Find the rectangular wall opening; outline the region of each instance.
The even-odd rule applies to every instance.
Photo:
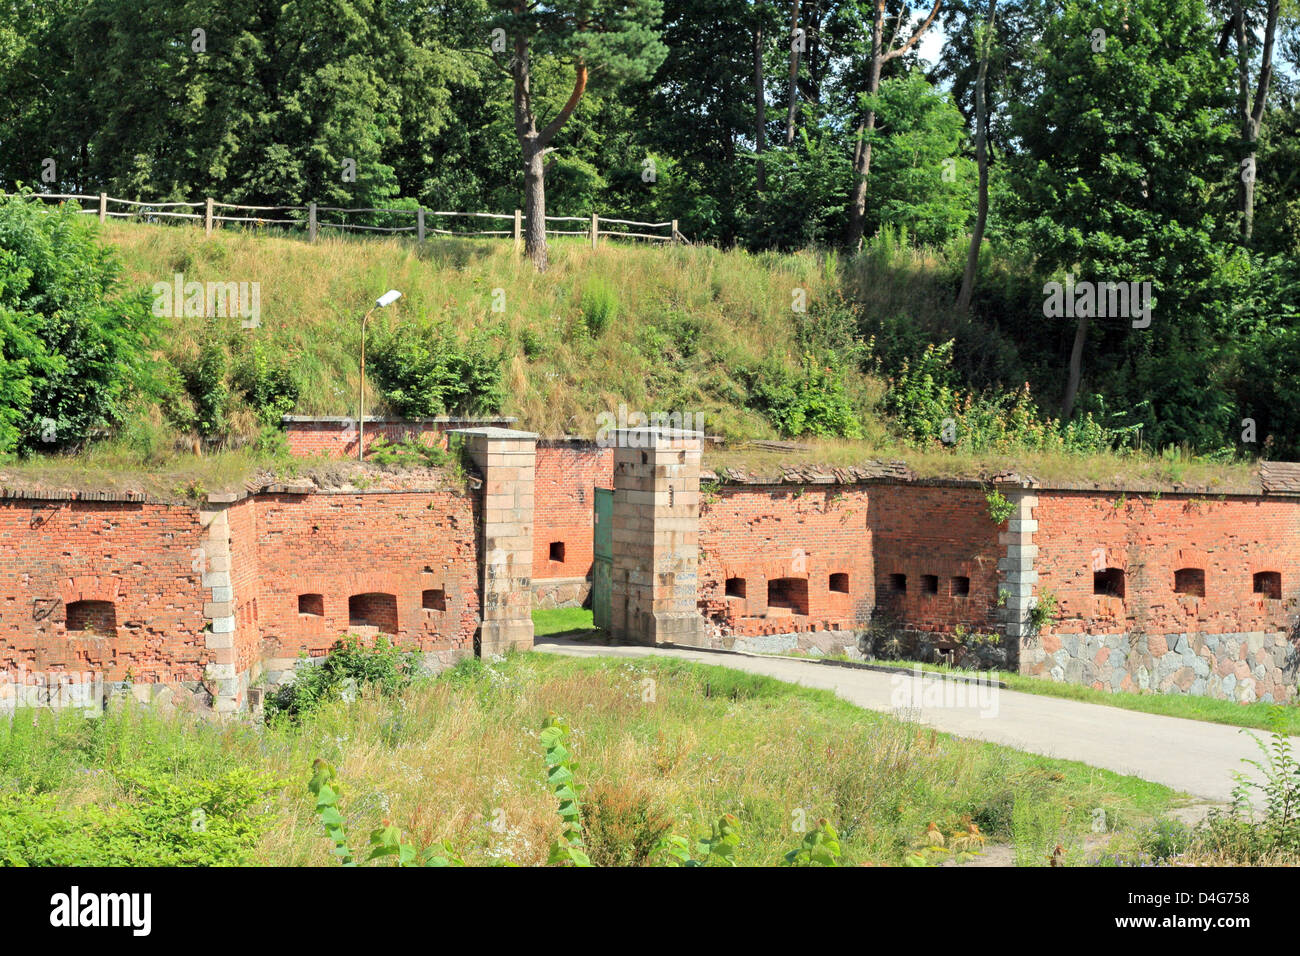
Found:
[[[888,584],[890,592],[899,593],[906,593],[907,589],[907,574],[895,573],[888,576]]]
[[[831,573],[829,581],[829,591],[836,593],[849,593],[849,577],[847,573]]]
[[[804,615],[809,614],[808,593],[808,583],[806,578],[779,578],[768,581],[768,602],[769,612],[772,608],[789,610],[791,614]]]
[[[923,594],[933,595],[937,595],[938,591],[938,576],[926,574],[921,576],[921,590]]]
[[[1253,592],[1262,595],[1267,599],[1274,600],[1281,600],[1281,579],[1280,572],[1270,571],[1256,572],[1253,576]]]
[[[69,632],[81,632],[101,636],[115,636],[117,628],[115,603],[110,601],[84,600],[67,603],[66,608],[66,627]]]
[[[1175,571],[1174,580],[1174,593],[1203,598],[1205,595],[1205,569],[1193,568],[1183,568]]]
[[[950,589],[951,596],[958,597],[967,597],[970,593],[970,580],[968,576],[954,576],[951,580]]]
[[[324,616],[324,610],[323,595],[319,594],[300,594],[298,597],[298,614],[319,617]]]
[[[745,579],[738,577],[726,578],[725,585],[725,597],[746,598],[746,583]]]
[[[348,602],[349,626],[356,627],[374,626],[382,633],[396,634],[398,629],[396,596],[389,593],[372,592],[350,596]]]
[[[426,589],[422,591],[422,607],[427,610],[446,611],[445,589]]]
[[[563,563],[565,559],[565,543],[557,541],[549,543],[549,560],[554,562]]]
[[[1124,598],[1125,594],[1125,577],[1123,569],[1113,568],[1109,568],[1094,572],[1093,595]]]

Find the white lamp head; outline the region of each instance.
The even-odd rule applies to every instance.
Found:
[[[381,308],[388,306],[401,297],[402,293],[397,290],[389,290],[376,300],[376,306]]]

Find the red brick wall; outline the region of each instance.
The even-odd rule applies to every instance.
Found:
[[[706,614],[745,636],[862,627],[876,605],[912,628],[944,631],[960,624],[972,629],[993,630],[997,595],[997,529],[987,514],[987,504],[979,490],[906,486],[781,485],[777,486],[724,485],[713,495],[702,495],[701,524],[700,602]],[[809,613],[805,616],[767,607],[770,580],[806,578]],[[726,597],[725,590],[729,577],[745,580],[745,598]],[[908,586],[905,595],[889,592],[889,575],[906,574]],[[952,596],[950,580],[957,575],[969,578],[969,595]],[[831,590],[831,574],[848,574],[848,594]],[[938,594],[922,594],[922,575],[938,577]]]
[[[593,558],[593,487],[613,487],[613,448],[601,448],[590,442],[538,441],[536,454],[533,579],[584,577],[589,575]],[[553,561],[550,557],[551,542],[562,542],[564,546],[564,562]]]
[[[373,593],[392,594],[396,599],[395,636],[401,644],[426,650],[471,649],[478,606],[478,558],[472,499],[451,491],[362,494],[260,495],[255,497],[260,591],[257,596],[263,652],[272,657],[293,657],[301,650],[320,656],[344,633],[373,633],[349,626],[349,597]],[[300,594],[321,594],[324,616],[298,613]],[[426,609],[421,605],[424,590],[444,589],[447,610]]]
[[[997,564],[1004,550],[998,542],[999,529],[990,516],[984,492],[976,488],[897,485],[875,487],[872,502],[871,518],[876,554],[877,607],[918,630],[950,631],[959,625],[969,630],[990,633],[996,628],[999,580]],[[965,596],[954,595],[954,579],[959,577],[969,578],[969,593]],[[891,575],[906,575],[906,593],[891,590]],[[936,593],[926,593],[924,577],[936,578]]]
[[[194,561],[204,535],[193,507],[121,502],[82,502],[0,499],[0,669],[16,669],[19,664],[37,671],[101,671],[106,681],[123,681],[129,670],[136,683],[201,680],[206,657],[203,610],[204,594]],[[67,605],[77,601],[112,601],[116,623],[115,637],[110,638],[67,632]]]
[[[867,523],[869,495],[865,488],[766,486],[727,486],[701,496],[699,600],[706,615],[729,626],[733,633],[750,636],[830,629],[850,629],[867,616],[874,601],[872,533]],[[768,606],[768,581],[787,578],[806,578],[809,614],[805,616]],[[848,573],[849,594],[830,592],[830,574]],[[745,598],[725,596],[726,581],[733,578],[744,579]]]
[[[286,424],[285,431],[290,453],[299,457],[325,456],[335,458],[355,458],[357,454],[358,436],[355,420],[340,422],[295,422]],[[446,448],[445,427],[433,424],[411,423],[397,421],[371,422],[367,421],[364,432],[367,456],[375,439],[382,437],[391,444],[409,439],[425,445]]]
[[[1147,633],[1246,632],[1286,628],[1288,611],[1300,595],[1300,502],[1291,499],[1235,498],[1222,500],[1179,495],[1122,497],[1112,493],[1040,492],[1035,510],[1038,588],[1056,595],[1060,614],[1055,633],[1121,633],[1139,626]],[[1098,596],[1093,593],[1094,564],[1125,570],[1126,599]],[[1205,571],[1205,598],[1197,598],[1173,592],[1176,569],[1199,568]],[[1253,591],[1253,574],[1260,571],[1281,571],[1282,600],[1269,600]]]

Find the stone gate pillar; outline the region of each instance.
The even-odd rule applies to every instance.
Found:
[[[481,625],[479,632],[479,655],[503,654],[507,649],[531,649],[535,632],[531,616],[536,434],[497,427],[456,430],[464,436],[468,452],[483,475],[480,546]]]
[[[1040,636],[1031,634],[1027,622],[1029,614],[1036,603],[1035,588],[1038,578],[1035,566],[1038,550],[1034,542],[1037,523],[1032,516],[1039,500],[1032,490],[1017,488],[1004,492],[1015,508],[1007,522],[1007,530],[999,534],[999,543],[1005,547],[1005,555],[999,559],[1000,587],[1005,592],[1004,619],[1009,668],[1024,671],[1026,665],[1039,659],[1042,654]]]
[[[615,430],[612,534],[611,633],[615,639],[638,643],[704,645],[703,619],[697,609],[699,518],[699,480],[702,436],[701,432],[655,427]]]

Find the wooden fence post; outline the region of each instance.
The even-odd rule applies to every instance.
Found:
[[[107,216],[107,194],[102,192],[99,195],[99,219],[100,223],[105,223]]]
[[[513,238],[517,250],[522,237],[522,214],[520,209],[514,209]]]
[[[211,197],[207,197],[205,205],[205,234],[210,237],[213,227],[214,201]]]
[[[417,210],[417,236],[418,242],[423,243],[425,239],[425,211],[421,205]]]
[[[671,224],[671,234],[670,241],[674,243],[679,242],[678,220],[674,219]]]
[[[597,249],[598,229],[598,215],[592,212],[590,226],[591,244],[593,250]]]
[[[311,202],[309,206],[309,221],[308,225],[309,233],[309,241],[314,243],[316,241],[318,224],[317,215],[317,203]]]

